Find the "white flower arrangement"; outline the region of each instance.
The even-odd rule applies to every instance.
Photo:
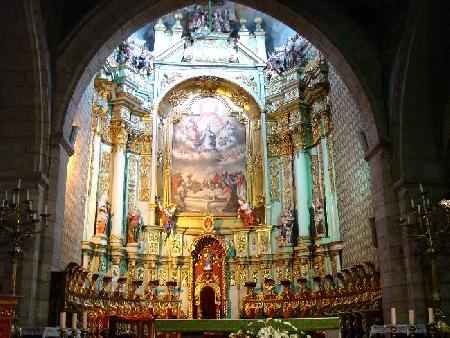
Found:
[[[304,338],[308,336],[304,332],[300,332],[297,328],[287,321],[283,321],[280,319],[275,319],[269,318],[265,320],[261,320],[253,321],[244,328],[235,333],[232,333],[228,336],[231,338]]]

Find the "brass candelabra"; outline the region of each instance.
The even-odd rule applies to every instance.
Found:
[[[434,325],[437,331],[444,333],[450,333],[450,328],[445,321],[445,316],[441,309],[441,295],[439,289],[439,285],[437,261],[436,242],[437,238],[445,234],[450,234],[450,200],[443,200],[438,204],[445,209],[447,220],[447,224],[443,227],[439,227],[435,220],[436,214],[436,207],[431,204],[427,193],[420,184],[419,203],[415,203],[414,199],[411,199],[411,208],[416,222],[404,222],[404,226],[409,226],[414,228],[415,232],[412,237],[424,245],[425,256],[430,267],[431,271],[432,297],[432,303],[434,315]]]
[[[5,198],[0,204],[0,235],[5,236],[12,245],[11,254],[12,258],[11,267],[10,294],[16,295],[16,281],[19,257],[23,251],[26,239],[30,238],[43,231],[46,227],[49,215],[46,208],[45,212],[40,215],[41,219],[37,217],[37,210],[33,210],[33,203],[30,199],[28,189],[26,199],[21,199],[24,190],[20,186],[20,179],[18,186],[15,190],[11,200],[9,200],[7,192],[5,192]]]

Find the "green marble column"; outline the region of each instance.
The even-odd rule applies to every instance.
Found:
[[[299,237],[310,237],[310,212],[309,210],[311,206],[311,186],[312,180],[310,154],[305,150],[300,150],[295,157],[294,161],[296,194],[296,207],[299,230]]]
[[[327,239],[323,239],[324,243],[332,242],[340,240],[340,236],[336,194],[335,188],[331,186],[331,180],[335,178],[329,176],[334,175],[333,171],[330,168],[330,154],[328,142],[328,139],[325,137],[321,139],[321,144],[320,144],[322,155],[322,160],[324,175],[324,186],[326,202],[326,217],[328,228],[328,235]]]

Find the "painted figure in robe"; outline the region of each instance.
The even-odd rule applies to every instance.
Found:
[[[250,227],[259,225],[258,224],[258,220],[254,211],[250,206],[248,203],[241,199],[238,200],[239,205],[238,212],[238,218],[242,220],[244,225],[245,226]]]
[[[110,210],[110,203],[101,199],[98,206],[96,224],[96,234],[102,236],[106,236],[106,233],[107,227],[111,213]]]
[[[133,207],[130,210],[128,217],[128,234],[127,239],[128,237],[128,243],[135,243],[138,241],[141,228],[142,224],[142,220],[137,208]]]

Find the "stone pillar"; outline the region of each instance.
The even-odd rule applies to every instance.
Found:
[[[47,198],[48,212],[50,215],[47,228],[40,236],[39,250],[42,250],[42,256],[41,265],[33,264],[31,260],[24,260],[22,267],[22,271],[26,272],[25,275],[33,275],[38,269],[37,285],[23,277],[22,282],[22,293],[23,299],[21,303],[20,316],[22,325],[31,325],[44,326],[47,324],[48,318],[51,277],[51,271],[59,271],[65,268],[61,263],[62,238],[63,230],[61,225],[64,224],[65,197],[67,173],[67,166],[69,158],[73,153],[73,149],[65,138],[56,134],[51,139],[51,158],[49,170],[49,185]],[[27,266],[28,262],[33,266]],[[40,206],[42,210],[46,207]]]
[[[128,134],[128,125],[121,120],[116,120],[111,122],[111,127],[113,146],[113,176],[111,200],[111,210],[112,216],[111,221],[112,225],[110,242],[114,246],[120,245],[120,240],[122,236],[123,220],[124,198],[125,166],[125,150]]]
[[[310,198],[311,180],[311,163],[308,152],[305,150],[300,150],[294,159],[295,177],[295,182],[296,210],[299,229],[298,230],[299,237],[304,238],[309,238],[310,234],[310,212],[311,202]]]
[[[245,47],[250,48],[249,44],[250,38],[250,33],[246,27],[246,19],[242,18],[240,20],[241,27],[239,31],[239,39],[240,41]]]
[[[154,28],[155,32],[154,51],[154,55],[157,56],[167,49],[168,45],[167,44],[167,39],[165,35],[166,28],[162,20],[162,18],[160,18]]]
[[[262,60],[267,61],[267,56],[265,38],[266,33],[265,32],[261,27],[262,19],[258,17],[257,16],[254,20],[256,27],[254,33],[256,41],[256,53]]]
[[[174,45],[180,41],[181,41],[183,31],[183,27],[181,25],[180,21],[182,18],[182,17],[181,13],[176,13],[174,16],[174,17],[176,21],[173,27],[172,28],[173,35],[172,36],[172,45]]]

